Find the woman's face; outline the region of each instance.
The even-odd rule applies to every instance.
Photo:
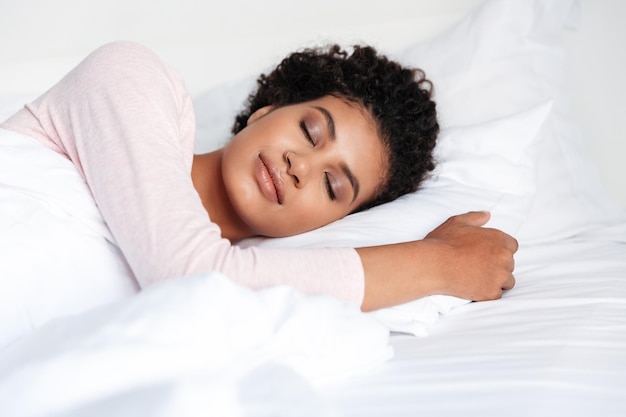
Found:
[[[315,229],[345,216],[370,199],[383,181],[387,171],[386,153],[370,115],[362,107],[333,96],[327,96],[313,101],[273,109],[268,107],[259,110],[250,117],[246,128],[239,132],[224,149],[222,167],[224,184],[233,208],[244,223],[257,235],[276,237],[292,235]]]

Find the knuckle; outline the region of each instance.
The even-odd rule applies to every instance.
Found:
[[[459,220],[460,215],[452,215],[444,222],[452,224],[457,223]]]
[[[497,265],[508,269],[513,262],[513,255],[510,251],[505,248],[501,247],[499,247],[494,255]]]

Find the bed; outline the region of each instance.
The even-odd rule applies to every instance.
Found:
[[[0,414],[10,416],[378,416],[626,416],[626,198],[623,169],[626,53],[621,45],[626,5],[618,0],[418,0],[389,0],[384,6],[324,0],[294,8],[288,1],[255,2],[233,1],[215,8],[198,1],[111,1],[99,4],[70,0],[59,3],[35,1],[2,4],[0,48],[0,120],[46,89],[94,48],[122,38],[147,44],[182,73],[195,100],[199,153],[227,141],[230,121],[258,74],[293,49],[329,42],[373,44],[391,57],[424,69],[433,83],[442,126],[435,174],[419,192],[302,235],[278,239],[251,238],[239,244],[266,246],[368,245],[418,239],[451,215],[471,210],[490,210],[490,224],[513,234],[521,245],[516,257],[516,287],[495,301],[477,303],[445,296],[434,296],[368,314],[328,296],[309,296],[283,286],[256,291],[240,287],[215,271],[179,278],[140,292],[84,184],[68,161],[19,135],[0,133]]]

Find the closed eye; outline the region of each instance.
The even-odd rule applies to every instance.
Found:
[[[309,131],[304,120],[302,120],[299,125],[306,139],[314,146],[317,145],[311,136]]]

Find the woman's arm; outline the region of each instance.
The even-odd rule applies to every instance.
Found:
[[[489,219],[489,212],[472,212],[451,218],[430,233],[421,241],[357,249],[363,263],[365,274],[365,293],[362,305],[362,310],[373,310],[409,301],[432,294],[446,294],[477,301],[501,298],[502,291],[512,288],[516,284],[513,276],[514,260],[513,256],[518,247],[517,240],[498,230],[482,227]]]
[[[71,160],[84,178],[105,221],[140,285],[144,287],[159,281],[210,270],[220,271],[239,283],[254,288],[286,284],[308,293],[329,294],[359,304],[363,297],[363,272],[359,257],[353,249],[342,248],[316,249],[281,249],[239,248],[222,238],[219,227],[211,221],[194,187],[191,176],[195,130],[195,118],[190,97],[181,78],[149,49],[135,43],[116,42],[97,49],[47,92],[7,121],[3,127],[34,137]]]

